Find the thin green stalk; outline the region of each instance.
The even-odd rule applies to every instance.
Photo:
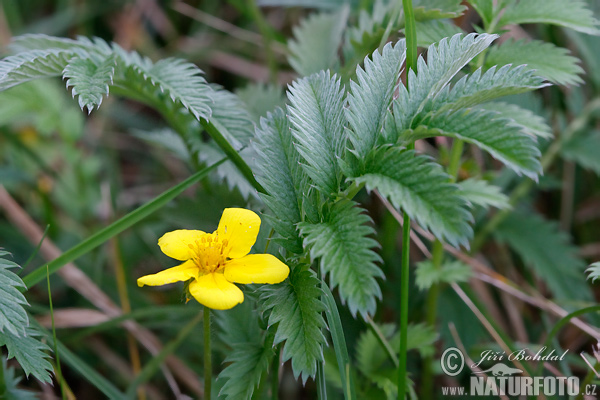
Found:
[[[22,266],[22,270],[24,270],[35,257],[38,253],[41,247],[41,246],[47,235],[50,227],[50,225],[46,225],[46,227],[43,233],[42,237],[36,247],[32,253],[26,261]]]
[[[440,289],[440,283],[434,283],[430,288],[427,294],[426,305],[427,324],[434,327],[437,317],[437,306]],[[433,398],[433,380],[434,374],[432,368],[433,356],[429,356],[424,359],[421,392],[421,398]],[[443,242],[436,239],[433,244],[432,249],[432,263],[436,269],[441,269],[442,267],[444,251]]]
[[[321,281],[321,289],[323,293],[322,299],[325,306],[325,312],[329,328],[338,365],[345,399],[348,400],[354,400],[357,398],[354,380],[354,376],[351,370],[351,364],[347,348],[342,325],[338,310],[333,295],[326,283]]]
[[[71,351],[63,344],[60,341],[56,340],[58,351],[61,355],[64,362],[71,367],[71,370],[83,377],[91,384],[103,393],[107,398],[116,400],[125,399],[125,395],[121,392],[109,381],[88,364]],[[30,323],[45,336],[49,344],[53,346],[55,342],[51,333],[34,319],[30,317]]]
[[[281,345],[277,345],[275,353],[272,363],[271,374],[271,400],[278,400],[279,396],[279,371],[280,359]]]
[[[404,399],[406,392],[407,368],[407,337],[408,315],[409,289],[409,266],[410,226],[410,218],[405,211],[403,218],[402,254],[400,299],[400,350],[399,365],[398,388],[398,399]]]
[[[380,343],[384,349],[385,349],[393,363],[396,368],[399,366],[399,361],[397,356],[391,345],[377,324],[369,317],[366,321]]]
[[[203,325],[204,333],[204,400],[211,400],[212,370],[212,354],[211,350],[210,329],[210,308],[205,306],[203,311],[204,317],[204,327]]]
[[[56,378],[59,383],[61,391],[61,396],[63,400],[66,400],[65,382],[64,382],[61,368],[60,357],[58,350],[57,343],[57,338],[55,326],[55,322],[53,310],[53,305],[51,291],[51,287],[49,278],[50,274],[49,273],[48,268],[46,268],[47,272],[47,285],[49,301],[49,306],[51,319],[51,323],[53,342],[53,348],[55,356],[56,372]]]
[[[403,400],[406,396],[407,368],[407,339],[408,317],[409,287],[409,266],[410,258],[409,254],[410,246],[410,218],[406,212],[404,212],[403,221],[403,226],[402,249],[400,283],[400,308],[399,324],[400,334],[400,345],[398,377],[398,398]],[[416,26],[413,7],[412,0],[403,0],[403,8],[405,19],[405,31],[407,51],[407,56],[406,60],[407,70],[412,69],[416,74],[417,70],[417,41]],[[414,142],[407,147],[414,150]]]
[[[316,381],[317,391],[317,400],[327,400],[326,381],[324,367],[324,363],[320,361],[317,365]]]
[[[461,139],[455,139],[452,146],[451,150],[450,159],[448,167],[448,173],[451,177],[452,181],[456,181],[458,176],[458,172],[460,168],[460,164],[462,153],[463,153],[464,143]]]
[[[272,32],[267,21],[263,15],[255,0],[248,0],[248,5],[254,20],[264,41],[264,46],[266,54],[270,80],[274,84],[278,83],[278,64],[272,46],[273,37]]]
[[[65,252],[45,266],[41,266],[24,277],[23,281],[28,289],[44,279],[47,267],[50,274],[52,274],[68,263],[73,261],[96,248],[123,231],[129,228],[150,215],[165,205],[191,186],[200,180],[219,165],[228,160],[225,158],[218,162],[194,174],[182,182],[161,194],[149,202],[126,215]]]

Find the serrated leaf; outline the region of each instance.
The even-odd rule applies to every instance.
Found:
[[[61,50],[53,49],[51,50],[33,50],[4,58],[0,62],[0,90],[5,90],[16,85],[36,79],[48,77],[60,76],[65,67],[68,63],[76,54],[73,50]]]
[[[585,272],[588,274],[587,279],[588,280],[589,280],[593,283],[598,279],[600,279],[600,262],[597,262],[592,264],[587,268]]]
[[[536,23],[549,24],[561,26],[585,33],[595,35],[600,34],[598,27],[598,20],[595,19],[592,12],[587,7],[585,1],[579,0],[511,0],[507,5],[503,13],[498,22],[497,26],[502,27],[512,24],[523,24]]]
[[[416,22],[417,41],[417,45],[421,47],[427,47],[442,40],[442,39],[453,36],[457,34],[462,34],[465,32],[459,27],[452,22],[437,20],[424,21]]]
[[[88,58],[75,57],[69,61],[63,72],[63,78],[67,79],[66,85],[72,87],[72,93],[73,97],[78,96],[78,102],[81,109],[87,108],[89,113],[96,107],[100,106],[104,96],[109,94],[109,84],[112,84],[115,70],[115,57],[112,55],[104,59],[96,60]]]
[[[275,353],[273,348],[265,348],[260,344],[244,343],[233,347],[225,361],[231,363],[219,374],[219,378],[227,379],[219,394],[224,396],[226,400],[233,400],[237,399],[242,400],[251,398],[256,388],[260,382],[262,374],[267,370],[270,361]]]
[[[494,185],[490,185],[487,181],[471,178],[458,183],[459,189],[460,187],[462,197],[463,197],[472,204],[484,207],[485,208],[494,207],[500,209],[506,209],[511,208],[508,196],[502,193],[500,188]]]
[[[241,99],[233,93],[228,91],[217,85],[210,85],[212,92],[210,93],[212,114],[210,118],[211,121],[216,121],[226,129],[226,132],[221,132],[235,150],[239,150],[247,146],[254,135],[255,124],[252,116]]]
[[[547,124],[545,119],[529,110],[518,106],[518,105],[501,102],[491,102],[477,107],[478,108],[493,111],[498,114],[499,117],[514,121],[514,125],[521,128],[520,129],[524,132],[530,135],[548,139],[553,136],[552,130]]]
[[[521,65],[525,64],[527,68],[535,70],[535,74],[543,77],[555,83],[562,85],[571,85],[583,83],[582,77],[578,76],[584,73],[583,69],[578,65],[579,61],[577,58],[570,55],[568,50],[562,47],[558,47],[551,43],[535,40],[527,42],[523,40],[516,41],[512,40],[508,40],[501,45],[491,47],[487,55],[484,67],[489,68],[495,65]]]
[[[242,400],[251,398],[254,391],[258,385],[262,375],[267,369],[270,361],[275,354],[274,349],[270,343],[264,343],[258,321],[258,315],[254,309],[254,302],[249,299],[243,303],[231,310],[224,312],[216,312],[216,320],[221,332],[219,338],[231,348],[227,350],[225,362],[230,363],[219,375],[218,379],[226,379],[219,394],[230,400],[238,399]]]
[[[525,66],[521,66],[513,68],[509,64],[498,69],[494,66],[483,74],[481,69],[476,70],[473,74],[467,75],[459,80],[451,89],[447,88],[438,95],[432,102],[429,108],[437,107],[441,110],[447,110],[451,109],[456,110],[491,101],[500,97],[524,93],[550,85],[544,81],[544,79],[535,75],[535,71],[527,70]]]
[[[509,120],[500,117],[496,114],[485,110],[470,109],[454,113],[450,112],[438,114],[423,122],[415,129],[405,131],[401,136],[406,140],[413,140],[436,136],[444,136],[456,138],[475,145],[488,152],[497,159],[519,174],[523,174],[535,180],[541,172],[540,153],[534,138],[522,131],[520,127]]]
[[[46,344],[37,339],[39,333],[30,326],[26,331],[26,336],[18,337],[8,332],[0,333],[0,346],[6,346],[8,351],[8,359],[16,358],[22,368],[27,376],[31,374],[39,380],[43,382],[51,382],[52,380],[50,373],[54,369],[48,360],[50,357],[46,352],[51,350]]]
[[[563,157],[574,162],[575,162],[584,168],[594,171],[597,175],[600,175],[600,157],[598,157],[598,149],[600,149],[600,131],[590,131],[592,132],[581,133],[575,136],[564,144],[561,149]]]
[[[381,298],[381,291],[376,279],[385,277],[375,262],[381,262],[380,256],[372,250],[378,243],[371,237],[374,233],[374,229],[367,224],[372,220],[352,201],[342,200],[333,205],[332,209],[326,214],[324,221],[315,224],[307,223],[300,223],[299,227],[304,239],[304,246],[310,248],[311,259],[320,258],[321,271],[323,275],[329,274],[330,288],[339,287],[339,293],[343,303],[347,302],[353,316],[359,313],[365,318],[369,315],[374,315],[376,308],[376,299]]]
[[[341,174],[337,159],[341,157],[345,145],[343,104],[344,90],[337,76],[331,77],[329,72],[323,71],[295,82],[289,88],[288,98],[291,104],[288,108],[289,118],[293,127],[292,132],[298,144],[297,149],[304,161],[303,166],[317,188],[327,197],[339,193],[341,178]]]
[[[24,296],[19,289],[26,287],[20,277],[9,269],[20,268],[18,265],[4,258],[8,253],[0,250],[0,333],[12,334],[18,336],[22,336],[26,334],[26,330],[29,324],[29,320],[26,312],[23,306],[28,304]]]
[[[372,59],[365,58],[364,69],[358,66],[356,76],[357,82],[350,81],[351,92],[348,96],[349,106],[346,110],[346,116],[351,128],[348,135],[353,146],[353,151],[362,161],[374,146],[381,134],[382,128],[392,100],[393,93],[398,85],[398,81],[406,55],[406,48],[405,41],[401,40],[394,47],[389,43],[384,47],[381,55],[378,50],[373,53]]]
[[[466,282],[472,275],[472,270],[470,267],[459,261],[454,261],[445,263],[438,268],[434,264],[432,261],[428,260],[417,264],[417,268],[415,274],[415,284],[422,290],[426,290],[435,284],[442,283],[449,283]]]
[[[304,266],[296,266],[291,272],[288,280],[276,285],[266,285],[262,287],[261,298],[264,308],[270,311],[269,322],[270,326],[278,323],[274,345],[285,341],[282,353],[282,362],[291,359],[293,373],[296,378],[300,377],[304,383],[311,376],[315,376],[317,369],[317,363],[323,361],[323,345],[327,342],[322,331],[327,327],[322,315],[325,308],[320,299],[321,291],[318,286],[320,282],[316,277],[313,271]]]
[[[556,223],[545,219],[533,212],[513,212],[494,230],[494,235],[497,240],[507,243],[523,260],[527,266],[531,266],[538,277],[545,282],[556,298],[563,300],[592,300],[591,293],[585,282],[583,271],[586,264],[577,256],[578,250],[570,241],[569,236],[564,232],[560,231]]]
[[[331,69],[335,69],[339,63],[338,55],[338,51],[342,42],[343,33],[346,27],[349,14],[349,7],[343,7],[335,13],[322,13],[312,14],[301,22],[299,26],[293,28],[294,39],[288,43],[290,54],[288,59],[290,64],[299,75],[303,76],[307,76],[322,70]]]
[[[3,374],[0,374],[3,378],[3,382],[0,382],[0,398],[6,400],[36,400],[37,398],[36,393],[25,390],[19,389],[18,385],[22,378],[16,376],[16,372],[14,368],[8,368],[7,365],[6,358],[2,357],[0,366],[3,370]],[[3,387],[4,392],[1,391]]]
[[[257,123],[261,117],[265,117],[268,112],[272,112],[278,107],[285,107],[286,99],[281,87],[273,84],[252,83],[236,91],[236,93],[240,99],[244,102],[246,107]]]
[[[453,77],[470,61],[489,46],[496,36],[484,34],[480,35],[470,34],[464,37],[458,33],[450,39],[446,38],[428,48],[427,55],[427,62],[420,56],[418,60],[417,75],[411,69],[408,73],[408,88],[400,84],[398,90],[398,95],[393,105],[393,117],[387,116],[385,136],[388,143],[396,143],[400,131],[416,127],[425,114],[435,109],[457,101],[466,96],[471,96],[479,91],[478,83],[479,79],[473,79],[474,85],[468,85],[469,90],[455,91],[450,91],[448,86]],[[444,99],[438,101],[438,96]]]
[[[169,58],[161,60],[154,64],[147,59],[142,58],[135,53],[123,54],[125,52],[116,50],[117,54],[135,71],[140,74],[167,95],[175,102],[179,102],[184,107],[198,120],[202,119],[210,120],[211,114],[211,106],[213,102],[212,95],[213,97],[212,89],[206,84],[206,80],[201,76],[203,72],[195,65],[180,59]]]
[[[371,10],[361,9],[358,16],[358,22],[357,26],[349,27],[346,34],[346,41],[344,45],[344,56],[345,60],[354,60],[357,62],[366,55],[372,53],[374,49],[378,48],[388,25],[392,30],[399,29],[402,25],[403,21],[399,18],[392,19],[395,10],[398,4],[392,1],[375,0]]]
[[[292,252],[299,253],[303,251],[296,224],[301,221],[301,206],[307,181],[305,173],[299,164],[300,156],[295,147],[288,119],[283,110],[278,108],[275,112],[262,119],[256,130],[256,139],[253,144],[257,157],[256,170],[258,182],[265,188],[267,194],[261,197],[274,216],[268,219],[275,230],[285,240],[281,244]]]
[[[47,50],[51,49],[68,50],[82,50],[88,53],[95,53],[107,55],[112,51],[109,45],[103,40],[97,37],[91,38],[80,36],[75,39],[50,36],[45,34],[24,34],[12,38],[9,48],[12,54],[21,53],[33,50]]]
[[[462,0],[417,0],[414,4],[414,15],[416,21],[425,21],[435,19],[452,18],[456,18],[462,15],[467,8],[462,4]]]
[[[374,152],[369,158],[366,165],[364,175],[351,178],[358,183],[365,183],[368,190],[378,190],[381,195],[389,199],[395,208],[401,208],[422,227],[429,230],[437,237],[455,246],[462,244],[468,247],[468,241],[472,234],[472,229],[468,223],[472,218],[466,207],[466,202],[462,197],[457,186],[448,182],[450,178],[443,171],[440,166],[424,156],[417,156],[414,151],[409,151],[398,148],[384,147]]]

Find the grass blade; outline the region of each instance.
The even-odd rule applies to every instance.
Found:
[[[123,231],[129,228],[153,213],[168,203],[192,185],[202,179],[211,171],[228,159],[224,158],[218,162],[194,174],[182,182],[161,194],[149,202],[126,215],[73,247],[46,265],[38,268],[24,277],[23,281],[28,289],[44,279],[46,275],[46,266],[48,269],[48,273],[52,274],[68,263],[91,251]]]

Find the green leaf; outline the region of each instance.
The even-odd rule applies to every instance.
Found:
[[[513,0],[508,2],[503,14],[500,18],[497,25],[499,28],[512,24],[523,24],[536,23],[557,25],[592,35],[596,35],[600,34],[598,27],[598,20],[595,19],[592,12],[587,7],[585,1],[579,0]]]
[[[25,285],[19,276],[10,270],[12,268],[20,268],[18,265],[4,258],[9,254],[0,248],[0,333],[12,334],[18,336],[24,336],[29,322],[27,313],[23,306],[28,304],[24,296],[18,288],[25,288]]]
[[[380,256],[371,249],[379,245],[372,237],[374,230],[370,225],[366,225],[372,221],[353,201],[341,200],[333,205],[330,211],[326,213],[323,221],[315,224],[307,223],[298,224],[304,239],[304,246],[310,248],[311,259],[320,258],[321,271],[324,275],[329,274],[330,285],[332,289],[339,285],[339,294],[343,302],[347,302],[351,313],[355,316],[358,311],[365,318],[369,315],[374,315],[376,308],[376,299],[381,297],[381,291],[375,278],[384,278],[382,271],[375,263],[381,261]]]
[[[348,28],[346,36],[346,42],[344,45],[344,57],[347,62],[350,60],[356,63],[366,55],[372,53],[374,49],[378,48],[388,25],[394,30],[402,27],[403,22],[402,18],[393,18],[397,13],[396,7],[401,6],[393,1],[375,0],[370,12],[365,9],[360,10],[358,18],[358,25]]]
[[[303,250],[296,224],[301,221],[301,206],[303,198],[303,191],[308,179],[299,163],[300,156],[295,147],[288,119],[283,110],[278,108],[275,112],[262,119],[256,130],[256,139],[253,145],[256,152],[257,161],[256,166],[257,179],[267,192],[262,198],[272,214],[266,216],[275,230],[283,239],[282,245],[287,249],[300,254]]]
[[[289,118],[293,127],[292,132],[298,144],[297,149],[304,160],[303,166],[315,185],[324,195],[329,196],[337,194],[340,188],[341,174],[337,161],[341,156],[345,146],[344,123],[344,90],[337,76],[330,77],[330,73],[323,71],[295,82],[290,86],[288,97],[291,104],[288,108]]]
[[[442,39],[453,36],[456,34],[464,34],[463,30],[452,22],[436,20],[430,20],[428,21],[420,21],[416,22],[417,40],[417,45],[420,47],[427,47],[442,40]]]
[[[95,37],[91,39],[80,35],[76,40],[67,38],[56,37],[43,34],[25,34],[12,38],[9,48],[12,54],[21,53],[33,50],[47,50],[51,49],[68,50],[82,50],[88,53],[93,52],[102,53],[106,55],[113,51],[106,42],[99,38]]]
[[[375,145],[381,133],[385,118],[389,110],[394,92],[398,86],[398,80],[406,55],[406,48],[405,41],[401,40],[394,47],[389,43],[384,47],[382,53],[375,51],[372,56],[372,60],[367,57],[364,61],[364,69],[359,66],[356,73],[357,82],[350,81],[351,92],[348,96],[349,106],[346,110],[346,116],[351,128],[348,135],[353,146],[353,151],[362,161]]]
[[[325,69],[336,69],[339,62],[338,55],[338,51],[342,42],[343,33],[346,27],[349,14],[349,7],[343,7],[335,13],[317,13],[313,14],[301,21],[300,25],[293,28],[294,39],[290,40],[288,44],[290,55],[288,59],[290,64],[299,75],[307,76]]]
[[[467,109],[459,112],[447,112],[434,115],[429,119],[423,122],[415,130],[408,130],[403,133],[403,138],[410,141],[435,136],[445,136],[459,139],[475,145],[488,152],[495,158],[499,160],[519,174],[523,174],[535,180],[541,172],[541,165],[539,160],[540,152],[533,137],[522,131],[520,127],[511,120],[503,118],[493,112],[475,109]]]
[[[3,370],[2,376],[4,381],[0,383],[0,398],[6,400],[36,400],[37,398],[36,393],[25,390],[19,389],[18,385],[22,378],[16,376],[16,372],[14,368],[8,368],[7,365],[6,358],[2,357],[0,366]],[[1,392],[2,388],[4,388],[4,392]]]
[[[550,85],[544,82],[544,79],[535,75],[535,71],[528,70],[523,66],[513,68],[509,64],[498,69],[492,67],[482,75],[482,70],[478,69],[472,75],[467,75],[459,80],[451,89],[447,88],[436,97],[432,102],[434,107],[444,110],[452,109],[456,110],[487,102],[501,97],[529,92]]]
[[[278,107],[285,107],[286,99],[280,86],[272,84],[255,83],[251,83],[246,86],[236,91],[236,93],[240,99],[244,102],[246,107],[256,122],[260,120],[261,117],[265,117],[268,112],[272,112]]]
[[[59,76],[61,75],[65,67],[76,54],[73,50],[61,50],[53,49],[51,50],[33,50],[4,58],[0,62],[0,91],[5,90],[16,85],[36,79],[41,78]]]
[[[588,280],[589,280],[593,283],[598,279],[600,279],[600,262],[597,262],[592,264],[587,268],[585,272],[588,274],[587,279]]]
[[[494,185],[490,185],[487,181],[471,178],[464,181],[457,183],[461,190],[461,195],[472,204],[486,208],[493,207],[500,209],[507,209],[511,208],[508,196],[502,193],[500,188]]]
[[[243,101],[236,95],[224,89],[217,85],[210,85],[213,90],[210,96],[212,99],[212,114],[210,118],[210,122],[216,122],[225,128],[223,135],[235,150],[239,150],[248,145],[250,141],[254,136],[255,123],[253,118]]]
[[[175,102],[179,102],[184,107],[197,119],[210,120],[214,93],[210,86],[206,84],[206,80],[201,76],[203,72],[196,66],[181,59],[176,59],[172,58],[162,59],[153,65],[148,59],[143,59],[134,53],[125,54],[122,50],[117,52],[121,59],[134,71],[142,76],[167,95]]]
[[[104,95],[108,96],[109,92],[109,84],[112,84],[115,68],[115,60],[114,56],[110,56],[102,60],[94,60],[90,58],[84,58],[76,57],[70,60],[63,72],[63,78],[67,78],[67,87],[72,85],[72,93],[73,97],[78,96],[79,107],[83,110],[86,106],[89,114],[96,107],[100,107]]]
[[[458,33],[450,39],[446,38],[428,48],[427,55],[427,64],[421,56],[418,60],[417,76],[412,70],[408,72],[408,88],[400,84],[398,90],[398,95],[393,105],[393,119],[390,115],[387,120],[385,136],[388,143],[396,143],[400,131],[416,127],[424,115],[435,109],[458,101],[463,97],[477,95],[481,87],[479,83],[480,77],[477,71],[469,83],[464,78],[461,85],[457,85],[457,89],[450,91],[448,86],[453,77],[469,62],[482,51],[486,49],[497,36],[484,34],[480,35],[470,34],[464,37]],[[493,73],[486,77],[487,87],[493,80]],[[453,105],[453,109],[461,107]],[[477,102],[485,101],[480,98]],[[437,100],[438,96],[443,100]]]
[[[381,195],[389,199],[396,208],[404,210],[410,217],[418,222],[422,227],[431,231],[435,236],[456,246],[460,244],[468,246],[468,241],[472,234],[472,229],[467,222],[472,218],[466,207],[466,203],[456,185],[449,183],[449,176],[445,174],[440,166],[424,156],[417,156],[414,151],[409,151],[391,147],[384,147],[373,152],[367,162],[364,175],[353,178],[357,183],[365,183],[368,190],[378,190]]]
[[[448,262],[437,268],[432,261],[429,260],[418,263],[415,275],[415,284],[422,290],[430,289],[432,285],[440,283],[455,283],[468,281],[472,274],[472,270],[470,267],[459,261]]]
[[[512,40],[508,40],[501,45],[491,47],[485,62],[485,67],[490,68],[496,65],[504,65],[508,64],[517,65],[527,64],[527,69],[535,69],[535,74],[543,77],[551,81],[560,85],[571,85],[583,83],[582,77],[578,76],[584,73],[583,69],[578,65],[579,61],[577,58],[570,55],[568,50],[562,47],[558,47],[551,43],[535,40],[527,42],[523,40],[516,41]]]
[[[274,285],[264,285],[261,289],[261,300],[265,309],[271,311],[268,321],[270,326],[278,324],[274,344],[285,342],[282,353],[282,362],[291,359],[293,373],[296,378],[301,377],[304,384],[310,376],[315,377],[318,363],[323,361],[323,345],[327,342],[322,331],[327,327],[321,313],[326,309],[320,299],[321,291],[318,286],[320,281],[311,270],[304,266],[297,266],[291,270],[290,278],[280,284]]]
[[[416,0],[414,4],[415,21],[425,21],[435,19],[456,18],[462,15],[467,8],[462,4],[462,0]]]
[[[575,162],[584,168],[594,171],[598,175],[600,175],[600,159],[598,156],[598,150],[600,147],[600,131],[592,131],[576,135],[562,146],[561,151],[564,158]]]
[[[564,232],[560,231],[556,223],[546,220],[536,213],[530,212],[513,212],[495,229],[494,234],[496,239],[509,245],[523,260],[527,265],[532,267],[537,276],[545,282],[557,299],[570,301],[575,300],[582,300],[591,301],[592,297],[583,275],[585,264],[577,255],[578,249],[570,241],[568,235]]]
[[[260,382],[262,374],[266,372],[270,361],[274,355],[274,348],[264,348],[262,344],[243,343],[245,344],[234,345],[225,361],[231,363],[220,373],[219,378],[227,379],[219,394],[225,396],[225,399],[231,400],[236,399],[250,399],[256,388]]]
[[[43,382],[51,382],[52,380],[50,373],[54,369],[48,360],[51,357],[46,353],[51,349],[44,343],[42,343],[37,337],[41,334],[36,330],[30,327],[27,328],[25,336],[20,337],[8,332],[0,333],[0,346],[6,346],[8,351],[8,359],[16,358],[27,376],[31,374],[39,380]]]
[[[518,127],[524,132],[530,135],[548,139],[552,137],[553,135],[552,129],[547,124],[545,119],[529,110],[518,106],[518,105],[501,102],[491,102],[477,107],[497,113],[499,117],[514,121],[515,122],[510,124]]]

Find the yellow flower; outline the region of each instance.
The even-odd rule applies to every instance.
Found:
[[[163,253],[185,263],[158,273],[138,278],[138,286],[148,285],[155,286],[193,279],[189,286],[189,292],[198,302],[212,309],[224,310],[232,308],[244,300],[243,292],[233,283],[247,284],[254,283],[264,283],[273,284],[281,282],[289,275],[289,267],[270,254],[248,254],[257,237],[261,221],[257,214],[249,210],[237,208],[229,208],[224,210],[217,230],[212,233],[207,233],[197,230],[178,230],[166,233],[157,241]]]

